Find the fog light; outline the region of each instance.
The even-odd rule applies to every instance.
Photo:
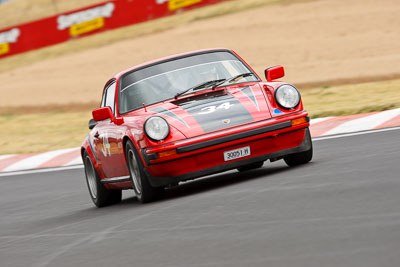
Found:
[[[158,157],[160,158],[169,156],[176,155],[177,153],[176,149],[170,149],[172,150],[161,151],[163,152],[158,152]]]
[[[305,123],[307,122],[306,117],[300,117],[302,118],[295,119],[291,121],[292,125],[293,126],[294,126]]]

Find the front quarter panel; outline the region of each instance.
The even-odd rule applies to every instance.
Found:
[[[145,148],[157,146],[161,146],[164,144],[169,143],[169,144],[175,141],[181,140],[187,138],[180,131],[170,124],[170,134],[165,140],[158,142],[150,140],[146,135],[144,129],[144,123],[147,118],[151,117],[154,113],[144,112],[149,114],[144,115],[130,116],[125,117],[124,127],[126,127],[125,131],[125,135],[131,140],[138,151]],[[142,158],[143,163],[146,164]],[[138,154],[142,157],[141,153]]]
[[[263,82],[265,83],[260,83],[261,86],[264,90],[265,95],[266,93],[266,98],[268,102],[270,111],[272,117],[278,117],[293,113],[299,112],[304,110],[302,102],[301,98],[298,106],[292,109],[286,109],[279,107],[279,106],[275,100],[274,94],[276,89],[281,85],[286,84],[288,83],[280,82]]]
[[[97,154],[93,145],[93,135],[91,131],[86,137],[83,142],[81,148],[81,153],[82,161],[84,162],[85,159],[83,158],[84,154],[84,151],[86,151],[91,159],[92,163],[93,163],[96,170],[100,173],[102,173],[101,169],[101,165],[99,160],[98,159]]]

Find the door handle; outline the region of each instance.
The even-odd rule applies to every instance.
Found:
[[[94,135],[94,138],[98,138],[99,137],[99,133],[97,131]]]

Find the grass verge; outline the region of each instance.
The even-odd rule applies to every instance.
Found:
[[[32,114],[0,114],[0,142],[0,154],[9,154],[26,153],[48,151],[65,148],[79,147],[88,132],[88,121],[91,116],[91,111],[79,112],[52,112]]]
[[[316,88],[302,91],[303,104],[310,114],[312,118],[331,116],[336,116],[347,115],[380,111],[396,108],[400,108],[400,96],[399,92],[400,84],[400,79],[390,80],[347,85],[329,86],[323,86]]]
[[[0,154],[4,154],[25,153],[47,151],[80,146],[88,131],[87,123],[91,116],[90,107],[96,104],[89,104],[86,106],[77,107],[73,105],[66,107],[55,106],[52,111],[50,107],[46,110],[38,110],[26,108],[16,110],[11,109],[0,111]],[[400,84],[400,79],[395,80],[383,81],[349,85],[335,86],[324,86],[312,89],[305,90],[301,90],[304,106],[309,112],[312,118],[331,116],[346,115],[384,110],[395,108],[400,108],[400,96],[399,92]],[[22,113],[21,110],[30,113],[26,114]]]

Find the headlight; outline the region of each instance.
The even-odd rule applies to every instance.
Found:
[[[147,119],[144,125],[144,129],[147,136],[151,139],[156,141],[160,141],[165,139],[169,134],[170,130],[169,126],[166,120],[158,116],[154,116]]]
[[[279,106],[283,108],[288,109],[295,108],[300,102],[300,94],[297,89],[293,86],[288,84],[285,84],[278,87],[275,92],[275,98]]]

